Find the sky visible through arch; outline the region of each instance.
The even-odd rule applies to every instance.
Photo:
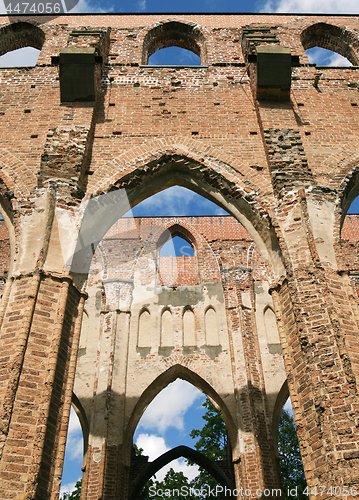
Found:
[[[189,434],[192,429],[201,429],[204,422],[202,418],[204,411],[202,407],[205,397],[199,390],[184,380],[177,379],[157,395],[143,415],[136,429],[133,440],[136,444],[151,461],[176,446],[185,445],[194,448],[195,441],[190,438]],[[122,217],[198,216],[228,216],[227,212],[207,199],[188,189],[178,186],[173,186],[154,195],[141,202]],[[74,412],[72,411],[66,452],[62,486],[62,491],[70,491],[81,476],[82,454],[82,437],[80,425]],[[178,459],[159,471],[156,475],[156,479],[161,481],[171,466],[177,472],[182,471],[190,480],[197,475],[197,466],[188,467],[183,459]],[[167,255],[174,254],[183,242],[177,247],[169,248]],[[290,400],[285,407],[291,412]]]
[[[181,3],[161,0],[135,0],[131,2],[110,0],[80,0],[72,13],[151,13],[162,12],[171,13],[182,12],[205,12],[212,13],[239,12],[317,13],[340,14],[359,14],[359,0],[347,0],[343,3],[336,0],[259,0],[251,2],[247,0],[182,0]],[[188,433],[193,428],[200,428],[202,411],[201,406],[204,396],[186,382],[178,380],[175,385],[160,393],[159,398],[145,414],[136,431],[134,440],[153,460],[156,453],[161,454],[177,444],[173,441],[174,436],[183,436],[183,444],[193,446],[188,439]],[[189,215],[225,215],[222,209],[206,200],[200,200],[195,193],[186,193],[176,186],[171,193],[168,189],[147,200],[133,209],[132,216]],[[63,486],[67,485],[67,490],[72,489],[77,479],[81,478],[82,452],[81,429],[73,411],[69,428],[65,467],[63,477]],[[150,60],[150,64],[199,64],[198,59],[193,53],[176,48],[171,51],[157,51]],[[30,66],[36,64],[39,51],[32,48],[26,48],[14,53],[9,53],[0,57],[0,67],[13,66]],[[326,65],[348,65],[347,61],[338,54],[320,51],[314,48],[307,52],[310,62]],[[161,403],[161,398],[167,398],[176,393],[178,399],[183,403],[181,408],[173,407],[177,412],[175,417],[165,412],[158,414],[158,410],[169,405]],[[359,213],[359,203],[356,199],[348,213]],[[6,14],[3,1],[0,0],[0,14]],[[183,470],[183,461],[177,461],[177,470]],[[188,210],[179,214],[179,208]],[[160,475],[156,478],[161,479]]]

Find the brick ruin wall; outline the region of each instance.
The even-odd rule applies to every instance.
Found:
[[[178,376],[186,378],[210,395],[222,410],[232,442],[236,486],[270,488],[280,484],[272,440],[276,407],[281,405],[280,377],[270,389],[280,365],[272,360],[283,359],[281,377],[288,380],[308,484],[353,487],[359,484],[358,404],[359,348],[356,334],[359,324],[357,262],[357,215],[343,216],[358,193],[359,21],[357,16],[255,15],[84,15],[53,17],[0,16],[0,54],[27,45],[42,49],[35,68],[2,68],[0,72],[0,201],[10,234],[7,238],[1,224],[2,276],[10,269],[0,308],[0,401],[0,497],[4,499],[57,498],[59,490],[69,412],[76,384],[91,371],[91,384],[83,388],[82,417],[89,441],[82,499],[127,499],[131,441],[136,421],[155,393]],[[165,226],[185,235],[196,233],[196,266],[185,285],[200,291],[197,308],[203,319],[206,310],[221,310],[222,345],[180,346],[184,303],[174,289],[154,298],[146,310],[146,287],[155,282],[156,266],[148,273],[146,260],[138,259],[141,299],[131,310],[128,304],[134,265],[133,251],[139,249],[139,219],[131,219],[125,234],[136,233],[135,241],[121,238],[123,252],[119,252],[116,230],[124,224],[121,193],[133,205],[163,188],[178,184],[191,188],[218,203],[235,217],[181,219],[181,224],[165,218]],[[148,321],[158,321],[165,296],[173,300],[173,320],[176,325],[176,345],[161,345],[159,322],[155,347],[145,335],[136,346],[137,331]],[[201,57],[201,67],[150,67],[147,59],[155,50],[172,44],[192,50]],[[336,51],[350,60],[352,67],[317,67],[309,63],[305,50],[316,45]],[[255,313],[269,301],[273,308],[283,357],[279,354],[277,342],[265,342],[263,317]],[[140,219],[144,242],[150,228],[161,237],[161,219]],[[85,323],[98,344],[87,345],[80,331]],[[171,274],[162,279],[175,288],[184,278]],[[116,290],[113,280],[120,272],[123,280]],[[153,239],[147,255],[157,256]],[[91,262],[95,247],[101,239],[95,259]],[[251,275],[248,254],[255,264]],[[274,63],[280,70],[268,71]],[[78,227],[85,230],[78,239]],[[13,256],[8,258],[11,240]],[[93,310],[95,321],[86,313]]]

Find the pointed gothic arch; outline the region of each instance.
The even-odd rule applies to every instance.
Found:
[[[232,491],[235,489],[235,484],[223,471],[218,465],[194,449],[182,445],[174,448],[163,454],[152,462],[148,463],[147,467],[141,472],[134,482],[132,491],[129,496],[129,500],[136,500],[147,481],[162,468],[177,458],[183,457],[197,464],[211,474],[223,488],[227,488]]]
[[[83,438],[83,465],[87,464],[86,463],[87,454],[89,437],[89,423],[87,418],[86,413],[80,401],[77,396],[73,392],[72,397],[72,405],[79,420],[81,427]]]
[[[227,428],[228,436],[235,459],[239,458],[239,451],[238,434],[231,415],[220,395],[216,392],[210,384],[197,374],[188,368],[180,364],[176,364],[162,373],[147,387],[139,398],[133,410],[125,432],[124,449],[124,463],[129,465],[131,455],[133,434],[146,408],[151,402],[165,387],[178,378],[185,380],[207,395],[220,411]]]
[[[176,236],[178,236],[183,239],[191,245],[196,253],[196,240],[194,236],[188,229],[181,225],[176,223],[171,226],[165,229],[159,238],[157,242],[157,249],[160,250],[163,245],[168,241]]]
[[[354,200],[359,194],[359,140],[354,140],[349,142],[338,151],[332,154],[320,167],[325,167],[327,174],[326,182],[323,183],[326,189],[330,189],[334,196],[335,210],[334,214],[335,218],[334,225],[334,246],[339,243],[341,236],[341,231],[347,211]]]
[[[177,144],[169,150],[157,149],[153,151],[148,148],[145,155],[143,151],[139,151],[139,158],[129,162],[127,157],[114,160],[113,168],[118,173],[109,175],[100,169],[88,191],[88,197],[83,203],[85,208],[80,232],[81,236],[78,242],[72,265],[72,273],[86,273],[92,256],[91,245],[95,247],[107,231],[119,217],[128,211],[129,205],[133,206],[156,193],[171,186],[178,185],[192,190],[212,201],[231,214],[242,224],[251,236],[263,258],[271,262],[273,274],[276,279],[285,274],[281,249],[267,209],[268,205],[268,198],[261,189],[250,181],[244,183],[238,171],[240,167],[236,161],[226,164],[211,155],[212,151],[200,151],[191,148],[191,144],[182,147]],[[128,171],[126,175],[120,176],[119,171]],[[106,166],[106,170],[113,170]]]

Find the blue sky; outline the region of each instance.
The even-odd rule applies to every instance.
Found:
[[[183,0],[179,3],[178,1],[158,0],[135,0],[131,2],[127,0],[104,0],[100,1],[92,0],[80,0],[71,12],[76,13],[114,12],[121,13],[147,13],[166,12],[170,13],[181,12],[259,12],[318,13],[336,13],[359,14],[359,5],[358,0],[347,0],[343,3],[336,0],[256,0],[251,2],[247,0],[224,0],[220,1],[216,0]],[[5,13],[3,0],[0,0],[0,5]]]
[[[258,0],[251,2],[247,0],[223,0],[219,2],[218,0],[183,0],[180,2],[161,0],[136,0],[129,2],[124,0],[120,1],[107,0],[100,3],[90,0],[81,0],[74,10],[80,12],[96,12],[100,11],[105,12],[170,12],[289,12],[293,13],[297,12],[336,13],[359,13],[358,0],[346,0],[345,4],[335,0]]]

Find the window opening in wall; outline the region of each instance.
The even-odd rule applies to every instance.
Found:
[[[281,472],[283,484],[283,498],[290,500],[293,498],[293,492],[296,490],[295,497],[300,500],[308,498],[304,493],[307,486],[299,446],[296,428],[290,399],[289,397],[283,409],[279,423],[278,438],[278,448]]]
[[[67,439],[62,480],[60,494],[60,500],[66,500],[70,498],[76,498],[73,496],[69,496],[79,489],[80,485],[79,484],[82,478],[82,468],[84,444],[83,443],[83,435],[81,425],[78,417],[74,409],[71,408]]]
[[[159,250],[158,269],[158,279],[161,284],[169,286],[176,286],[182,284],[188,284],[195,283],[197,279],[197,268],[195,254],[193,246],[185,239],[177,235],[171,234],[170,237]]]
[[[148,62],[149,65],[172,65],[197,66],[201,66],[201,61],[200,57],[193,52],[189,50],[174,46],[169,47],[157,50],[149,57]]]
[[[204,394],[191,384],[181,379],[178,379],[171,383],[156,396],[147,408],[138,424],[133,440],[136,455],[149,456],[148,460],[152,462],[171,449],[182,445],[196,450],[212,461],[227,459],[227,434],[225,425],[220,414]],[[150,486],[153,490],[189,487],[200,489],[208,484],[213,488],[218,483],[209,473],[195,465],[189,465],[187,459],[179,458],[168,464],[157,472],[146,485],[144,493],[148,492]]]
[[[0,57],[0,67],[32,67],[36,65],[40,52],[41,51],[37,49],[32,47],[24,47],[8,52]]]
[[[352,64],[348,59],[337,53],[317,46],[306,50],[306,53],[310,63],[319,66],[351,66]]]
[[[174,237],[167,241],[162,247],[160,251],[160,257],[167,257],[172,256],[176,257],[185,256],[194,256],[194,250],[191,244],[183,238],[178,236],[174,236]]]

